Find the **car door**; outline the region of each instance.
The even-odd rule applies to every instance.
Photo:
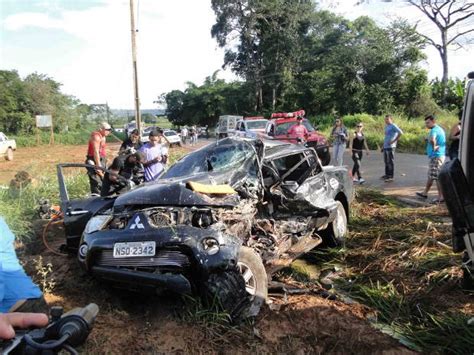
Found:
[[[98,212],[112,207],[115,200],[115,198],[105,197],[90,197],[79,199],[70,198],[66,184],[66,179],[64,175],[64,168],[82,168],[90,165],[80,164],[70,163],[72,164],[57,164],[57,173],[61,204],[61,210],[63,214],[66,238],[66,246],[69,251],[73,252],[78,249],[81,237],[86,225],[92,216],[93,216]]]
[[[473,157],[474,151],[474,71],[469,74],[470,81],[467,86],[466,90],[461,128],[460,149],[459,158],[448,162],[443,166],[439,175],[439,181],[447,207],[451,216],[453,224],[453,251],[458,252],[466,250],[470,260],[471,267],[473,267],[474,253],[474,161]]]

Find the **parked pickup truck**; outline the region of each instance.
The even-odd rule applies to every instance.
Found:
[[[4,156],[6,160],[10,161],[13,160],[13,153],[16,149],[16,144],[15,140],[11,139],[7,139],[9,138],[2,132],[0,132],[0,157]]]

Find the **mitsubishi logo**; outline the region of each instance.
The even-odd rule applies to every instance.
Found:
[[[130,227],[130,229],[135,229],[135,228],[139,229],[143,229],[145,228],[143,224],[142,224],[139,216],[137,216],[134,221],[134,222]]]

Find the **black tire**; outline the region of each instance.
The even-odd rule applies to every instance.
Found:
[[[8,148],[6,153],[5,158],[8,161],[12,161],[13,159],[13,152],[12,148]]]
[[[232,269],[211,274],[208,279],[204,284],[203,291],[204,301],[207,306],[212,308],[217,307],[229,314],[233,321],[257,315],[261,307],[266,300],[268,292],[268,278],[260,256],[250,248],[241,246],[238,264],[237,268]],[[244,278],[244,275],[247,279],[247,284]]]
[[[208,280],[204,283],[203,288],[202,296],[204,304],[209,308],[222,310],[229,314],[232,320],[238,319],[241,314],[248,308],[249,304],[247,294],[245,290],[245,283],[242,277],[236,268],[229,270],[210,274]]]
[[[341,248],[345,246],[345,240],[348,233],[348,224],[347,215],[344,206],[340,201],[336,201],[337,205],[337,214],[335,220],[329,224],[327,228],[320,233],[323,240],[321,247],[337,248]]]

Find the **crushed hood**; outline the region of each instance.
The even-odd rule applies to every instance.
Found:
[[[185,183],[180,182],[178,183],[159,183],[148,184],[119,196],[115,201],[114,208],[118,208],[122,207],[135,205],[136,206],[186,206],[233,206],[234,204],[230,199],[211,198],[193,191],[186,187]]]

